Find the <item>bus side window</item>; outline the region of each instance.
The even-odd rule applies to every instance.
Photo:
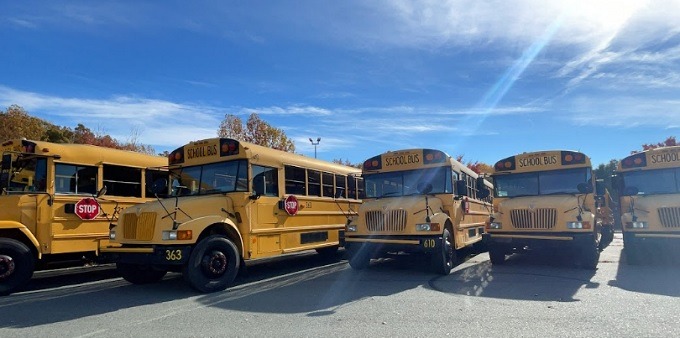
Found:
[[[306,183],[305,185],[306,176],[305,169],[292,166],[284,166],[285,176],[285,193],[287,194],[306,195]]]
[[[252,166],[253,176],[253,190],[256,195],[271,196],[278,197],[278,173],[276,168],[266,167],[255,165]]]

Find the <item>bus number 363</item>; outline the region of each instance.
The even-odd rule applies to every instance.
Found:
[[[168,261],[174,261],[181,260],[182,258],[182,251],[179,249],[175,250],[166,250],[165,253],[165,259]]]

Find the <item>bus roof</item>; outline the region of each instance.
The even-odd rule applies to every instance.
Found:
[[[58,143],[20,139],[14,139],[3,142],[0,146],[1,151],[25,152],[34,153],[38,155],[53,156],[67,162],[88,165],[101,163],[112,164],[118,164],[143,168],[148,167],[162,167],[167,166],[167,158],[160,156],[152,155],[131,151],[84,144]]]
[[[578,151],[560,150],[547,150],[545,151],[526,152],[505,158],[497,162],[494,166],[494,174],[517,172],[530,172],[570,168],[587,167],[591,167],[591,163],[588,156]]]
[[[459,162],[445,152],[440,150],[427,148],[414,148],[392,151],[388,151],[370,158],[363,162],[362,167],[363,172],[397,171],[404,170],[411,170],[426,167],[435,167],[447,165],[453,166],[459,170],[475,178],[479,175],[465,165]]]
[[[671,146],[667,147],[661,147],[647,150],[630,155],[622,159],[617,166],[617,171],[622,172],[635,170],[654,169],[680,167],[680,146]]]
[[[280,167],[285,165],[289,165],[316,169],[324,171],[343,174],[360,173],[360,169],[335,163],[317,159],[289,152],[278,150],[263,146],[258,145],[251,143],[228,138],[211,138],[191,142],[174,150],[170,155],[172,165],[177,164],[181,164],[184,162],[173,161],[172,158],[180,153],[184,152],[184,148],[195,147],[198,149],[202,146],[207,145],[219,146],[220,149],[215,151],[228,156],[229,151],[236,154],[242,151],[247,154],[247,158],[257,158],[270,165],[274,164]],[[209,154],[209,156],[217,154]]]

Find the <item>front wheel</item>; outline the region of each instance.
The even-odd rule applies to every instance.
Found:
[[[204,239],[198,243],[192,252],[183,272],[184,279],[196,290],[206,293],[224,290],[229,284],[233,282],[239,270],[240,262],[240,257],[236,245],[230,240],[220,235],[213,235]]]
[[[581,246],[577,255],[576,256],[578,260],[577,265],[584,269],[595,270],[597,266],[600,254],[599,245],[597,241],[593,241]]]
[[[490,247],[489,250],[489,254],[490,260],[492,265],[501,265],[505,263],[506,253],[501,249],[494,247]]]
[[[349,258],[348,257],[349,264],[351,268],[357,270],[361,270],[366,268],[370,265],[371,255],[367,248],[359,244],[357,249],[357,244],[352,244],[347,251]]]
[[[25,284],[32,277],[35,266],[35,261],[30,249],[24,243],[8,238],[0,238],[0,295],[5,295],[9,294]]]
[[[167,274],[167,270],[159,270],[147,265],[124,263],[117,263],[116,266],[118,273],[127,281],[134,284],[145,284],[154,283],[159,281]]]
[[[442,239],[439,251],[432,254],[431,259],[432,270],[436,273],[443,275],[448,275],[453,268],[454,264],[456,260],[456,254],[455,250],[453,246],[453,239],[451,234],[448,229],[444,229],[442,236]]]

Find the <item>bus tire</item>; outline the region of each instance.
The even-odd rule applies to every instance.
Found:
[[[357,270],[362,270],[366,268],[370,265],[371,255],[366,248],[360,245],[357,249],[357,244],[352,244],[348,249],[348,253],[349,257],[348,261],[351,268]]]
[[[642,256],[640,247],[632,240],[628,240],[624,242],[624,250],[626,258],[627,265],[638,265],[642,264]]]
[[[205,293],[220,291],[226,289],[228,285],[232,283],[238,273],[240,265],[240,256],[236,245],[229,239],[220,235],[212,235],[199,242],[193,250],[188,261],[183,270],[183,277],[192,287],[198,291]]]
[[[167,274],[167,270],[162,270],[156,269],[151,266],[147,265],[127,263],[116,263],[117,272],[127,281],[133,284],[146,284],[158,282]]]
[[[436,273],[443,275],[448,275],[453,268],[454,264],[457,259],[455,249],[453,246],[453,239],[451,234],[449,230],[445,228],[442,235],[442,240],[439,252],[436,252],[431,255],[431,262],[432,270]]]
[[[505,263],[506,254],[505,251],[495,247],[489,247],[489,253],[490,261],[492,265],[501,265]]]
[[[24,285],[32,277],[35,267],[35,260],[31,251],[25,244],[16,240],[8,238],[0,238],[0,295],[7,295]]]
[[[613,241],[614,235],[613,225],[603,225],[602,228],[601,233],[601,237],[599,245],[599,250],[601,251],[603,250]]]
[[[579,251],[577,255],[578,262],[577,263],[581,268],[591,270],[595,270],[597,266],[600,254],[599,245],[591,242],[582,246]]]

